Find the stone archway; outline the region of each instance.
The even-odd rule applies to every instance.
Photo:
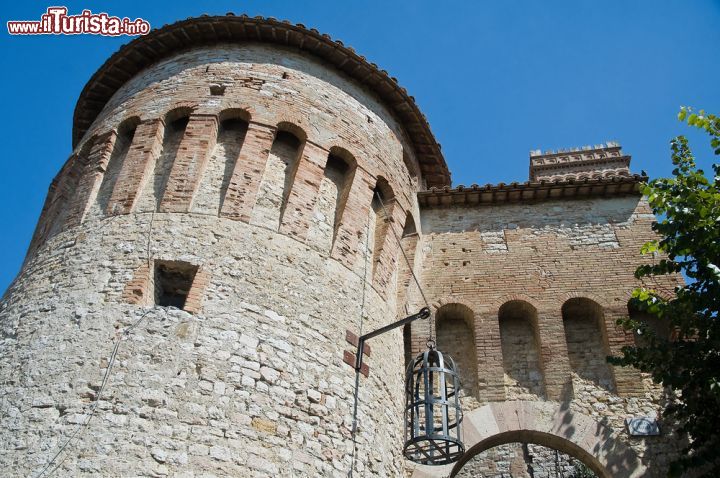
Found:
[[[467,451],[458,463],[441,467],[418,466],[413,473],[411,478],[440,478],[455,476],[469,460],[478,454],[493,447],[514,442],[528,442],[556,449],[582,461],[601,478],[635,478],[645,475],[646,469],[634,451],[610,428],[581,413],[570,410],[567,405],[554,402],[529,401],[493,402],[466,413],[463,422],[463,438]]]

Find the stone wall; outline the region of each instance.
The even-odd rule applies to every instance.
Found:
[[[12,475],[38,474],[72,433],[82,430],[58,462],[61,474],[80,476],[346,476],[351,469],[360,476],[399,476],[414,469],[401,458],[403,397],[402,362],[423,349],[430,335],[458,363],[463,382],[462,401],[470,440],[505,439],[500,430],[543,441],[551,448],[501,444],[471,459],[461,473],[526,473],[530,455],[539,472],[552,476],[572,462],[550,448],[583,455],[596,469],[621,470],[626,477],[640,473],[602,459],[637,458],[650,475],[662,475],[669,455],[671,426],[663,426],[661,437],[628,438],[623,421],[632,416],[657,417],[665,396],[636,370],[609,367],[603,359],[635,339],[615,323],[626,314],[636,266],[649,260],[638,254],[641,243],[653,238],[649,205],[637,194],[608,193],[607,197],[524,200],[522,187],[503,196],[500,185],[482,194],[513,199],[472,207],[458,200],[420,208],[417,193],[423,186],[421,167],[398,119],[369,91],[333,68],[294,49],[255,43],[195,47],[167,57],[126,81],[106,104],[51,185],[23,270],[0,303],[0,442],[0,465]],[[411,273],[416,273],[436,317],[373,339],[369,377],[360,377],[357,436],[351,437],[356,374],[346,363],[345,331],[365,333],[426,305]],[[172,298],[184,303],[182,310],[158,305],[159,266],[192,271],[186,284],[173,282]],[[415,469],[419,476],[438,476],[446,471]]]
[[[209,49],[199,48],[164,61],[127,82],[105,107],[55,182],[31,246],[32,252],[49,237],[104,210],[109,215],[155,210],[182,212],[210,207],[205,196],[212,193],[220,215],[261,224],[278,222],[280,232],[305,238],[321,213],[314,210],[328,160],[331,154],[347,164],[348,181],[344,181],[342,195],[343,217],[333,218],[333,252],[348,264],[358,266],[357,254],[368,215],[368,205],[379,177],[389,186],[388,209],[400,234],[408,212],[418,214],[414,192],[422,179],[417,176],[419,167],[397,121],[376,99],[341,75],[288,49],[258,45],[231,45]],[[236,138],[235,149],[240,148],[237,159],[226,157],[223,165],[213,159],[224,146],[223,120],[230,118],[250,122],[241,138]],[[383,291],[390,287],[397,245],[381,244],[383,252],[374,262],[381,264],[375,280]],[[90,208],[94,214],[80,213],[77,221],[69,223],[57,215],[65,209],[69,194],[79,188],[74,201]],[[293,136],[299,143],[295,158],[285,157],[282,141]],[[224,170],[219,193],[207,188],[220,167]],[[100,158],[90,158],[88,151],[101,146],[112,153]],[[225,85],[222,95],[213,94],[208,86],[219,83]],[[99,169],[108,175],[90,174]],[[125,137],[115,145],[118,134]],[[313,100],[319,94],[324,101]]]
[[[222,221],[206,216],[158,213],[155,217],[150,247],[155,259],[180,259],[201,265],[212,273],[200,314],[154,309],[123,343],[97,414],[59,471],[77,476],[118,475],[166,475],[190,476],[202,474],[257,476],[345,476],[350,466],[354,372],[342,362],[345,328],[357,330],[363,280],[335,261],[292,239],[229,220]],[[39,257],[30,261],[2,307],[3,442],[9,444],[0,454],[0,462],[15,475],[36,473],[84,418],[102,379],[114,341],[148,309],[122,303],[123,288],[145,256],[150,214],[113,217],[85,229],[80,236],[63,233],[52,239]],[[373,341],[374,353],[395,360],[368,360],[373,374],[361,384],[357,470],[369,475],[394,476],[400,471],[396,445],[401,437],[402,373],[394,364],[402,360],[401,336],[399,331]],[[365,306],[367,329],[386,324],[388,306],[370,287]]]
[[[649,226],[653,218],[646,203],[638,194],[597,199],[575,199],[479,206],[425,207],[421,215],[422,283],[429,300],[438,307],[438,315],[446,308],[469,310],[464,316],[472,332],[461,335],[474,340],[474,350],[466,357],[477,356],[477,364],[469,367],[477,371],[478,390],[474,401],[464,399],[465,413],[481,405],[498,401],[531,400],[556,402],[611,428],[645,463],[653,463],[652,473],[661,475],[668,451],[674,449],[667,428],[662,437],[630,438],[625,430],[624,418],[638,416],[659,417],[664,394],[636,370],[608,366],[604,357],[617,353],[623,345],[633,343],[633,337],[616,325],[616,320],[628,314],[627,304],[632,290],[639,285],[633,275],[635,268],[649,259],[639,255],[640,245],[653,237]],[[427,323],[413,323],[410,341],[417,349],[421,349],[420,338],[428,336]],[[438,343],[442,345],[443,332],[438,325]],[[670,278],[665,285],[672,287],[679,278]],[[422,303],[416,293],[413,297],[415,307]]]
[[[478,454],[469,461],[455,477],[460,478],[572,478],[575,471],[575,464],[580,462],[566,454],[550,448],[533,444],[511,443],[495,447]]]
[[[402,331],[373,339],[370,377],[361,379],[356,444],[351,437],[355,373],[343,360],[346,328],[360,333],[395,320],[398,243],[391,228],[398,234],[417,209],[415,191],[420,179],[408,171],[418,169],[398,124],[373,96],[323,65],[298,54],[259,45],[229,46],[188,51],[162,62],[126,83],[108,104],[54,182],[25,265],[0,306],[0,380],[3,384],[0,465],[12,475],[35,475],[89,416],[116,342],[121,344],[95,415],[64,453],[59,473],[76,476],[346,476],[352,467],[361,476],[399,476],[403,467],[399,444],[402,440]],[[189,264],[196,272],[182,310],[154,306],[157,264]],[[371,205],[379,181],[384,191],[388,221],[369,232],[377,214]],[[223,95],[212,94],[210,84],[226,85]]]

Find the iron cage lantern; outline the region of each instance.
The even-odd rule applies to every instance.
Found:
[[[454,462],[464,453],[464,445],[461,439],[461,424],[463,416],[459,398],[460,382],[454,361],[437,350],[433,341],[429,341],[427,350],[420,354],[408,365],[406,373],[405,437],[404,454],[409,460],[426,465],[442,465]]]
[[[410,460],[421,464],[432,465],[442,465],[451,463],[457,460],[463,455],[465,448],[461,438],[461,424],[463,416],[459,400],[460,380],[453,360],[436,349],[434,341],[429,340],[427,350],[416,357],[409,365],[406,371],[405,392],[406,397],[405,412],[405,431],[404,456]],[[355,433],[358,401],[359,378],[363,365],[363,356],[367,340],[416,320],[430,318],[431,314],[429,307],[424,307],[417,313],[357,338],[357,350],[354,363],[356,372],[355,401],[353,415],[353,434]]]

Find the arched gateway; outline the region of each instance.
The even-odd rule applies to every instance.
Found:
[[[492,402],[466,414],[464,418],[463,438],[467,450],[463,458],[453,465],[438,467],[423,466],[415,469],[412,478],[435,478],[456,476],[467,462],[480,453],[491,448],[508,443],[517,442],[533,443],[556,449],[580,460],[602,478],[631,478],[643,476],[646,470],[634,451],[619,439],[616,432],[584,414],[571,410],[564,404],[534,401]]]

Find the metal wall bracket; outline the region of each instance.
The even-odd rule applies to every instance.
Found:
[[[429,307],[424,307],[417,313],[395,322],[381,328],[358,337],[350,331],[346,331],[346,341],[351,344],[356,346],[356,354],[345,351],[344,361],[355,368],[356,371],[361,373],[367,377],[369,373],[369,367],[363,363],[363,355],[370,356],[371,350],[369,346],[366,342],[372,338],[399,327],[403,326],[416,320],[421,319],[429,318],[431,314]],[[351,362],[354,358],[354,363]]]

